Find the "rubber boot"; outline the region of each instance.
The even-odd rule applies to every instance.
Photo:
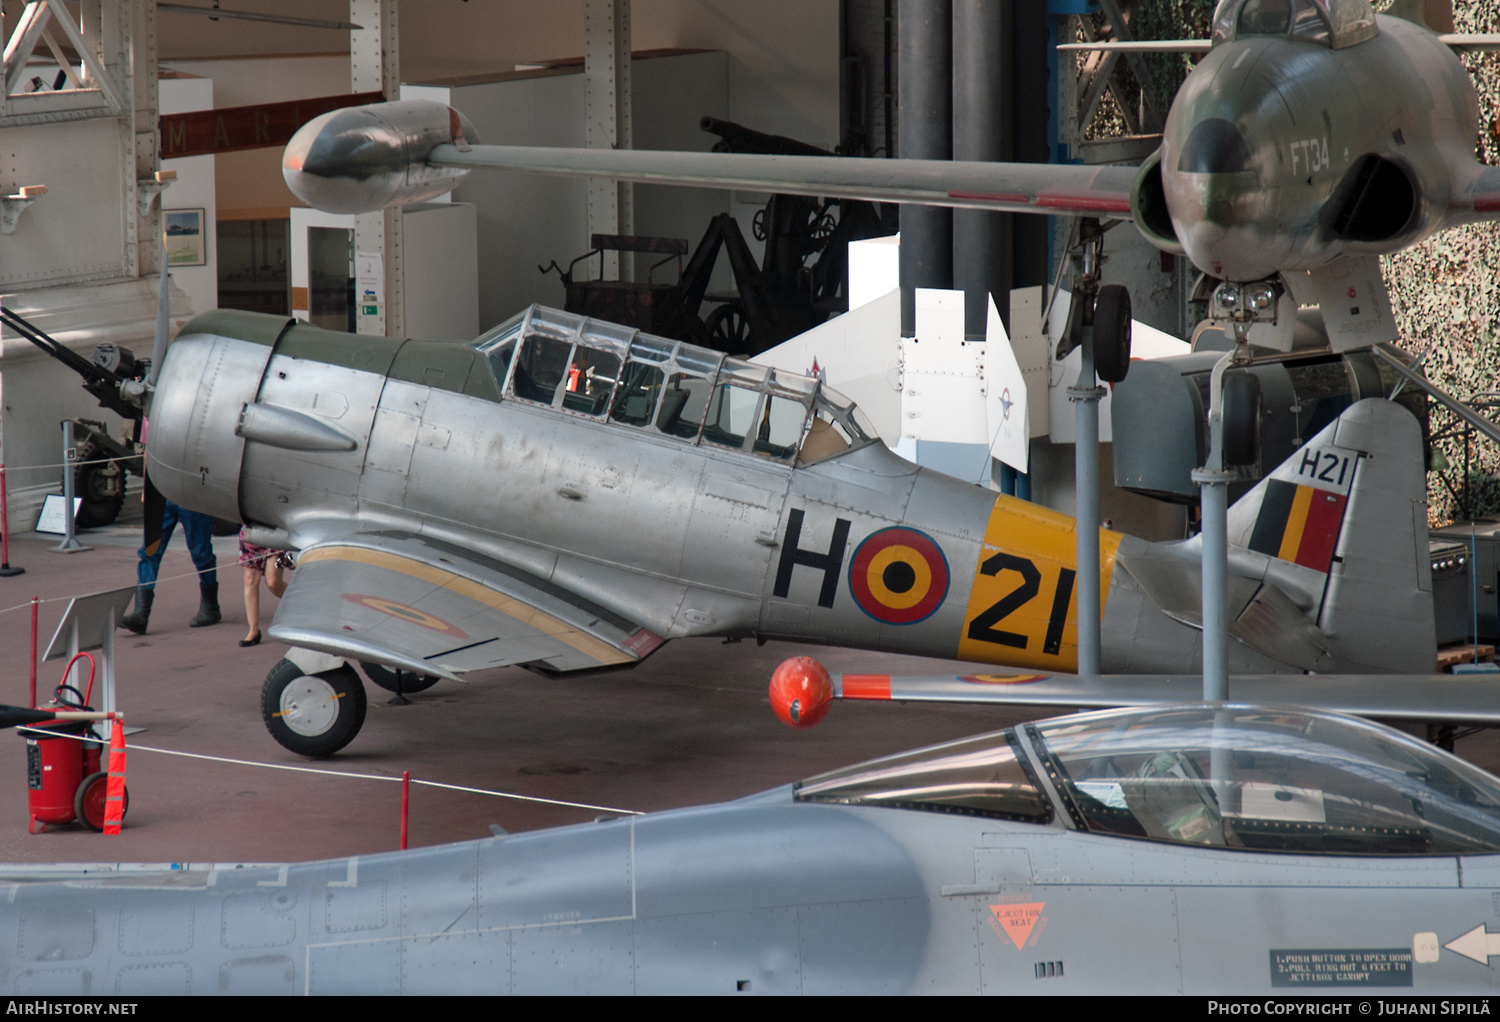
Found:
[[[190,627],[200,627],[217,623],[221,621],[222,617],[218,602],[218,584],[200,586],[200,606],[198,612],[189,622]]]
[[[154,597],[154,589],[146,586],[138,586],[136,591],[134,612],[122,616],[119,625],[137,634],[143,634],[147,631],[148,622]]]

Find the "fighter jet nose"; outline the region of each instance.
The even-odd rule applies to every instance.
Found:
[[[1220,174],[1244,172],[1251,169],[1251,151],[1240,129],[1230,120],[1220,117],[1211,117],[1198,122],[1192,129],[1182,146],[1177,163],[1177,170],[1184,173],[1205,174]]]
[[[1243,127],[1227,117],[1212,115],[1168,127],[1168,134],[1178,142],[1163,155],[1162,184],[1177,240],[1194,264],[1217,278],[1254,281],[1275,272],[1275,245],[1266,233],[1273,210],[1255,161],[1255,151]]]

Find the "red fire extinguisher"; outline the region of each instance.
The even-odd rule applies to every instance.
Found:
[[[95,832],[104,830],[108,774],[100,770],[103,741],[90,722],[68,720],[34,725],[25,731],[27,746],[28,801],[30,816],[29,833],[38,833],[49,824],[66,824],[79,820]],[[91,711],[88,702],[91,695],[95,665],[91,655],[83,651],[70,660],[49,708]],[[67,682],[72,666],[81,657],[87,657],[91,666],[86,691],[81,694]],[[122,805],[128,809],[128,791]]]

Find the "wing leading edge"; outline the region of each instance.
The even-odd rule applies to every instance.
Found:
[[[362,533],[304,549],[268,634],[276,640],[345,657],[373,661],[455,680],[460,673],[520,663],[534,663],[563,672],[639,661],[666,641],[660,636],[539,577],[443,543],[405,532]]]
[[[1040,674],[984,674],[933,676],[901,676],[845,673],[831,675],[834,698],[859,700],[972,703],[1079,708],[1106,708],[1192,701],[1202,698],[1201,675],[1109,676],[1090,677]],[[1234,702],[1291,703],[1368,717],[1464,724],[1500,725],[1500,702],[1495,699],[1497,684],[1493,679],[1459,675],[1288,675],[1236,676],[1229,680],[1229,695]]]
[[[1138,169],[1134,167],[767,155],[634,150],[602,150],[510,146],[442,144],[427,155],[429,166],[459,168],[485,167],[551,175],[606,178],[639,183],[751,190],[885,202],[916,203],[978,209],[1131,219],[1131,191]]]

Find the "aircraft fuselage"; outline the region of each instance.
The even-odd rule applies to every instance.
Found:
[[[848,403],[815,382],[679,345],[660,374],[633,343],[604,375],[604,348],[572,347],[575,373],[539,393],[528,374],[553,312],[538,310],[538,332],[494,346],[335,334],[273,318],[219,312],[191,323],[169,352],[151,427],[148,471],[162,492],[175,503],[271,529],[284,545],[303,550],[360,536],[419,538],[441,572],[441,546],[482,556],[543,586],[667,638],[700,635],[773,637],[1063,672],[1077,669],[1075,522],[1064,515],[910,464],[859,428]],[[1168,615],[1149,593],[1196,586],[1193,550],[1101,531],[1104,669],[1113,672],[1183,672],[1195,669],[1201,644],[1184,614]],[[1282,558],[1242,549],[1236,555],[1247,601],[1265,578],[1291,577],[1289,588],[1321,601],[1325,576]],[[444,627],[381,593],[329,592],[334,604],[355,601],[407,622]],[[1265,673],[1295,668],[1237,642],[1230,653],[1236,670]],[[367,551],[346,556],[391,567],[391,558]],[[1116,569],[1121,555],[1134,559],[1131,572]],[[1384,660],[1364,669],[1400,669]]]

